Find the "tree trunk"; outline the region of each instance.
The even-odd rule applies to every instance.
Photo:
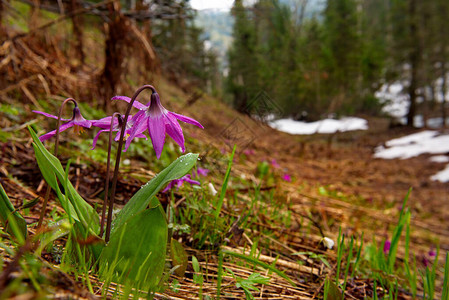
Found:
[[[74,45],[76,56],[80,63],[80,66],[84,64],[85,57],[83,51],[83,35],[82,31],[83,25],[83,19],[82,15],[73,15],[72,18],[73,33],[75,38],[74,39]],[[80,6],[78,0],[71,0],[70,5],[70,11],[73,12],[80,8]]]
[[[411,75],[409,89],[409,98],[410,103],[409,110],[407,116],[407,126],[413,127],[414,123],[414,118],[416,114],[416,90],[418,86],[418,82],[417,78],[418,74],[419,60],[420,51],[419,40],[416,18],[417,18],[416,9],[416,0],[409,0],[409,16],[410,20],[409,27],[409,31],[411,43],[410,55]]]
[[[442,101],[441,105],[442,109],[442,124],[443,128],[446,127],[447,124],[446,119],[447,118],[446,113],[446,81],[448,76],[446,75],[447,71],[445,67],[446,62],[445,58],[446,58],[443,54],[442,59],[442,64],[441,62],[442,67],[441,69],[442,77],[442,82],[441,91]]]
[[[118,1],[109,5],[110,14],[109,15],[110,21],[107,25],[107,36],[105,44],[105,63],[100,82],[100,93],[103,100],[103,107],[106,112],[110,112],[111,101],[110,100],[115,94],[121,76],[123,72],[123,64],[125,56],[124,49],[125,51],[125,39],[128,34],[126,28],[126,23],[123,16],[120,12],[120,6]]]

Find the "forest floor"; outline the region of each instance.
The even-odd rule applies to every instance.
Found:
[[[321,297],[325,278],[332,278],[336,271],[337,250],[323,247],[322,238],[327,237],[337,242],[340,226],[347,237],[353,236],[367,243],[381,243],[392,238],[392,230],[397,223],[403,200],[410,188],[412,189],[408,204],[412,213],[411,251],[421,266],[429,250],[439,246],[442,254],[449,250],[449,210],[441,208],[447,207],[449,199],[449,188],[447,184],[429,180],[430,176],[442,169],[442,164],[430,162],[427,155],[405,160],[385,160],[373,158],[374,148],[387,141],[417,131],[409,128],[388,129],[388,119],[368,118],[370,130],[326,135],[294,136],[274,130],[266,125],[236,112],[212,98],[206,96],[189,106],[174,102],[172,109],[199,120],[204,125],[205,131],[184,125],[187,149],[193,144],[191,152],[200,152],[200,166],[212,169],[208,178],[218,189],[222,184],[229,153],[233,144],[238,144],[223,210],[223,217],[244,218],[233,205],[232,198],[242,201],[251,201],[255,185],[260,187],[261,193],[272,193],[275,202],[282,202],[281,210],[288,211],[291,217],[287,226],[282,219],[272,222],[263,203],[259,204],[260,213],[254,212],[256,227],[240,228],[232,225],[232,234],[225,247],[248,254],[257,239],[262,255],[259,259],[269,264],[274,264],[292,279],[295,285],[276,275],[254,295],[262,298],[279,299],[309,299]],[[31,140],[22,127],[20,136],[1,143],[0,180],[15,207],[46,193],[34,156]],[[200,284],[193,280],[194,269],[189,265],[185,279],[174,277],[176,284],[158,296],[164,298],[181,299],[216,296],[217,254],[209,248],[197,249],[187,236],[179,239],[184,242],[189,254],[197,256],[205,274],[205,281]],[[82,156],[72,164],[71,180],[82,196],[93,204],[100,204],[105,165]],[[143,184],[142,178],[150,178],[155,174],[146,169],[139,156],[134,156],[125,168],[119,181],[117,201],[121,205]],[[221,293],[227,298],[242,299],[245,292],[234,285],[241,279],[255,272],[256,267],[225,259],[225,268],[234,272],[235,278],[228,273],[225,277]],[[345,296],[353,299],[372,297],[373,283],[366,268],[365,274],[352,278]],[[77,278],[54,282],[53,291],[90,298],[94,297],[82,286],[72,287]],[[257,171],[264,160],[269,164],[273,180],[258,179]],[[29,224],[36,223],[40,208],[38,203],[25,217]],[[186,97],[180,91],[167,87],[161,94],[167,98]],[[25,122],[3,118],[1,123],[2,131]],[[402,260],[406,252],[401,241],[397,256]],[[410,299],[409,292],[400,289],[400,299]],[[439,266],[444,266],[444,255],[439,255]],[[159,193],[161,201],[168,199],[168,194]],[[291,182],[281,179],[286,173],[291,177]],[[242,188],[240,181],[253,182]],[[53,201],[48,211],[57,209]],[[55,264],[54,258],[48,253],[50,263]],[[210,155],[213,151],[222,153],[222,156]],[[324,264],[320,257],[325,258],[330,265]],[[184,199],[181,192],[176,199]],[[91,278],[101,286],[96,277]],[[311,252],[317,255],[312,260]]]

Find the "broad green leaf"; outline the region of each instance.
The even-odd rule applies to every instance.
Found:
[[[27,235],[27,229],[26,222],[22,216],[15,210],[1,183],[0,184],[0,219],[7,232],[15,236],[20,240],[24,240]],[[15,223],[18,232],[15,232],[11,226],[11,221],[15,221]],[[17,234],[21,234],[21,237],[17,236]]]
[[[42,174],[47,183],[54,189],[57,194],[59,200],[64,209],[74,220],[82,223],[85,227],[90,229],[93,233],[98,233],[99,229],[99,216],[95,211],[78,193],[70,182],[67,182],[64,195],[60,189],[58,182],[64,185],[66,180],[66,174],[59,160],[46,149],[33,130],[29,126],[29,130],[34,142],[33,144],[37,161]]]
[[[120,228],[123,224],[125,222],[135,215],[146,209],[151,202],[153,207],[154,207],[153,203],[155,198],[151,200],[163,186],[171,180],[178,179],[186,174],[195,164],[198,158],[198,154],[189,153],[180,157],[161,172],[149,182],[141,187],[141,188],[129,201],[118,214],[112,225],[111,235],[114,235],[114,230]]]
[[[340,290],[337,286],[333,281],[329,281],[328,283],[327,298],[325,299],[330,300],[343,300],[342,292]]]
[[[179,266],[175,271],[175,274],[180,277],[184,277],[184,275],[186,271],[188,263],[188,256],[181,243],[180,244],[177,240],[171,239],[171,245],[170,249],[171,249],[170,253],[172,260],[172,264],[174,267]]]
[[[46,246],[51,243],[57,239],[62,237],[66,235],[70,232],[71,228],[72,225],[70,223],[67,218],[63,218],[50,227],[49,230],[41,234],[39,238],[39,244],[36,250],[36,253],[39,257]]]
[[[168,234],[168,228],[165,215],[160,204],[150,209],[144,210],[129,219],[118,228],[116,229],[109,242],[102,252],[99,259],[100,263],[100,273],[104,277],[113,277],[105,279],[112,279],[121,283],[132,282],[134,287],[144,289],[153,289],[160,281],[164,269]]]

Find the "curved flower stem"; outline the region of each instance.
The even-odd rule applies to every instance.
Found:
[[[105,241],[106,243],[109,241],[111,228],[112,220],[113,205],[115,198],[116,187],[121,156],[124,138],[124,134],[126,129],[126,126],[130,112],[134,102],[139,94],[146,89],[151,89],[153,93],[156,93],[156,89],[151,85],[145,85],[136,90],[136,91],[131,99],[130,103],[128,105],[123,122],[124,122],[120,134],[119,143],[118,147],[114,172],[112,184],[111,195],[109,202],[107,222]]]
[[[57,156],[59,144],[59,137],[61,122],[62,114],[64,107],[67,102],[72,101],[76,107],[78,106],[76,101],[72,98],[66,98],[61,105],[58,116],[57,126],[56,131],[56,135],[55,133],[56,138],[54,150],[54,155]],[[48,185],[40,215],[37,227],[38,230],[42,225],[45,213],[48,201],[50,195],[51,189],[50,185]]]
[[[100,230],[99,236],[101,237],[103,235],[104,231],[104,227],[106,212],[106,207],[108,202],[109,184],[110,162],[111,153],[112,139],[112,135],[114,122],[114,118],[117,117],[120,124],[122,118],[120,114],[116,112],[111,117],[109,136],[108,148],[107,167],[105,183],[105,193],[102,211]]]

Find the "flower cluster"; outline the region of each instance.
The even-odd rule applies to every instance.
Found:
[[[77,134],[81,133],[84,128],[96,127],[100,129],[93,141],[93,149],[95,148],[98,138],[101,133],[111,131],[111,120],[112,122],[112,131],[117,133],[114,140],[118,141],[120,137],[121,131],[125,125],[125,137],[126,140],[124,152],[128,149],[133,139],[138,138],[147,138],[144,134],[147,130],[151,139],[157,158],[160,158],[165,141],[166,133],[180,146],[183,153],[185,151],[184,140],[182,129],[178,122],[178,120],[195,125],[203,129],[204,127],[194,119],[178,114],[169,111],[162,106],[158,93],[154,89],[149,103],[145,105],[137,101],[133,101],[133,106],[139,110],[136,114],[128,117],[128,121],[124,125],[124,115],[112,120],[112,115],[98,120],[86,120],[82,115],[76,101],[73,111],[73,115],[71,119],[61,119],[61,121],[67,122],[59,126],[59,133],[73,126]],[[42,141],[48,140],[56,134],[57,130],[54,130],[43,135],[38,138]],[[115,96],[111,100],[121,100],[130,103],[132,98],[124,96]],[[34,111],[33,112],[52,118],[58,119],[58,117],[44,112]]]

